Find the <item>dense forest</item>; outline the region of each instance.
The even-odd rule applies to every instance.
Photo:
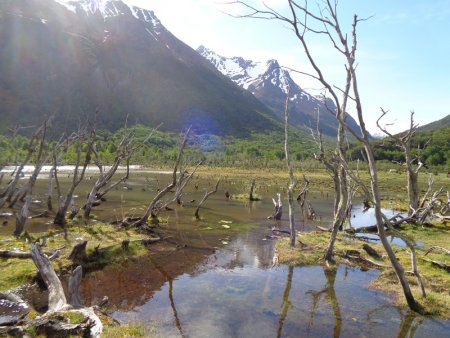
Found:
[[[280,132],[275,131],[268,133],[254,133],[248,138],[224,137],[213,135],[193,135],[189,147],[186,151],[186,155],[189,162],[196,162],[201,161],[205,164],[213,166],[259,167],[284,168],[284,153],[283,149],[284,135]],[[412,140],[415,155],[420,155],[421,161],[430,169],[439,169],[448,167],[450,163],[450,127],[444,127],[431,130],[417,131]],[[141,149],[133,155],[132,163],[143,165],[170,165],[176,157],[179,137],[177,133],[156,130]],[[293,161],[303,161],[303,166],[312,167],[320,165],[313,161],[316,148],[312,137],[297,131],[292,131],[290,138],[293,142],[291,148]],[[4,165],[13,164],[25,154],[29,138],[19,135],[13,137],[6,135],[0,135],[0,163]],[[114,133],[109,131],[101,130],[97,132],[97,145],[100,158],[106,163],[112,162],[116,154],[117,145],[125,130],[121,129]],[[374,140],[373,143],[376,160],[402,164],[405,160],[403,151],[393,140],[386,138]],[[143,142],[152,130],[148,127],[141,125],[136,125],[131,128],[138,142]],[[354,160],[364,160],[361,146],[354,143],[349,143],[349,155]],[[76,156],[76,149],[69,149],[62,160],[62,164],[70,164],[75,162]],[[325,144],[331,150],[333,144],[332,139],[326,139]]]

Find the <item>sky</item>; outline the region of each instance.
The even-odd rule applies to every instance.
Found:
[[[399,132],[409,127],[410,112],[415,111],[414,120],[421,125],[443,118],[450,113],[450,0],[379,0],[375,1],[359,0],[340,0],[338,10],[343,30],[351,32],[351,19],[355,13],[361,18],[370,18],[358,24],[357,71],[366,124],[372,134],[380,133],[375,123],[380,114],[380,107],[390,111],[383,121],[393,125],[389,127],[391,131]],[[224,3],[228,0],[124,0],[129,4],[153,10],[164,26],[178,38],[195,49],[202,45],[225,57],[241,56],[255,61],[278,60],[280,65],[307,72],[311,70],[298,40],[286,25],[278,21],[236,18],[226,14],[244,14],[244,7]],[[345,80],[343,59],[336,54],[328,41],[313,34],[307,34],[307,42],[329,81],[342,89]],[[313,94],[321,94],[321,86],[308,77],[295,75],[295,80],[300,86]],[[286,9],[287,0],[265,0],[265,4],[282,12]],[[262,0],[247,0],[254,5],[261,6]],[[355,113],[350,109],[350,115]]]

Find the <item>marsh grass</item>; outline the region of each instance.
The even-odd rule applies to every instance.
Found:
[[[33,238],[23,237],[16,238],[11,236],[3,237],[0,246],[0,250],[13,250],[30,251],[32,241],[44,235],[48,238],[47,244],[42,250],[49,251],[60,248],[60,256],[53,261],[54,268],[60,273],[69,269],[74,264],[68,257],[74,245],[84,240],[89,241],[86,250],[88,258],[82,265],[85,270],[94,270],[111,263],[118,262],[129,257],[145,254],[148,250],[144,245],[139,242],[131,242],[129,246],[128,250],[123,250],[121,244],[124,239],[135,240],[148,238],[148,235],[139,233],[133,230],[118,228],[110,224],[99,222],[95,222],[91,224],[82,226],[72,225],[66,239],[62,231],[52,230],[45,233],[39,233],[33,234]],[[31,259],[7,258],[0,258],[0,292],[15,288],[32,281],[35,276],[37,271]],[[100,248],[101,255],[97,255],[95,249]]]

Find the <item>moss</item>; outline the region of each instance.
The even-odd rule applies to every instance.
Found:
[[[67,235],[65,238],[63,231],[53,230],[43,233],[34,233],[32,238],[37,239],[45,235],[47,238],[47,245],[42,249],[45,251],[51,251],[55,249],[60,249],[60,256],[53,261],[53,265],[57,271],[67,270],[74,264],[68,257],[74,245],[80,242],[81,239],[88,241],[87,250],[89,260],[83,264],[83,268],[87,270],[92,270],[100,268],[108,264],[120,261],[129,257],[143,254],[148,251],[145,246],[139,242],[131,242],[127,251],[122,249],[122,241],[126,239],[132,241],[147,238],[148,234],[141,234],[135,231],[118,228],[112,225],[100,222],[92,222],[91,224],[82,226],[71,226]],[[9,289],[15,288],[32,281],[36,274],[36,267],[31,259],[6,258],[0,258],[0,291],[5,291]],[[17,238],[10,236],[2,236],[2,240],[0,243],[0,250],[12,250],[29,251],[32,243],[27,235]],[[100,248],[101,255],[94,255],[96,246]]]
[[[23,259],[7,258],[9,259],[0,258],[0,292],[6,291],[6,290],[18,287],[29,282],[31,282],[36,273],[36,269],[33,262],[29,259]]]
[[[104,331],[103,329],[102,337],[114,338],[141,337],[151,337],[144,330],[144,326],[140,323],[126,323],[128,324],[112,325],[108,325],[104,326]],[[149,331],[153,331],[153,329],[149,329]]]

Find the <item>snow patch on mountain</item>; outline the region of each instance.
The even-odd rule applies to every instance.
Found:
[[[156,29],[162,27],[160,20],[155,15],[153,11],[130,5],[121,0],[53,0],[62,5],[73,13],[77,14],[79,9],[88,15],[94,15],[99,13],[104,19],[111,17],[116,17],[122,15],[128,15],[131,13],[135,19],[151,24],[152,27]],[[157,30],[155,34],[160,34]]]

